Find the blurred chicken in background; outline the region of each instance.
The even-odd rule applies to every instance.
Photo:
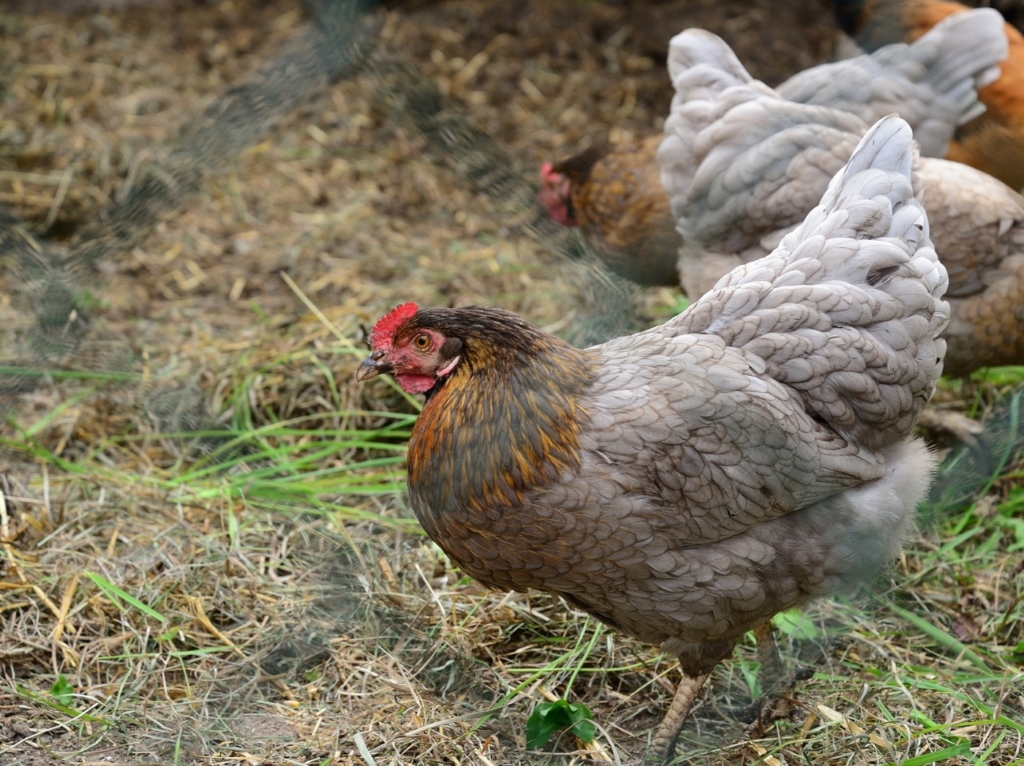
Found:
[[[841,109],[795,103],[751,77],[722,38],[701,30],[689,30],[672,39],[669,66],[676,93],[658,158],[682,243],[679,264],[682,286],[692,298],[712,289],[719,278],[740,263],[761,257],[804,217],[869,126],[860,116]],[[933,242],[950,275],[951,322],[944,336],[948,343],[945,373],[962,376],[980,367],[1024,363],[1024,318],[1017,308],[1024,303],[1024,198],[1000,181],[969,166],[935,158],[920,158],[914,166],[922,182]]]
[[[1001,76],[980,90],[979,97],[987,109],[984,113],[958,129],[954,140],[946,157],[982,170],[996,177],[1018,191],[1024,188],[1024,35],[1006,22],[1002,27],[1009,47],[1009,55],[1001,65]],[[863,49],[870,52],[893,43],[915,41],[952,16],[966,13],[970,8],[959,3],[942,0],[836,0],[836,16],[841,28]]]
[[[924,156],[946,156],[958,127],[978,117],[984,107],[977,100],[977,90],[999,77],[998,63],[1008,54],[1001,16],[991,9],[982,9],[942,22],[911,46],[897,44],[874,54],[816,67],[797,74],[778,87],[778,92],[791,101],[832,107],[854,113],[869,124],[894,111],[911,124]],[[660,134],[621,144],[599,144],[557,164],[545,163],[541,170],[542,189],[539,198],[554,220],[568,226],[579,226],[602,259],[619,274],[642,285],[679,285],[677,259],[680,242],[655,157],[662,138]]]

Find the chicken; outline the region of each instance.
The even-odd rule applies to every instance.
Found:
[[[946,158],[973,166],[998,178],[1016,190],[1024,190],[1024,37],[1019,30],[1008,24],[1003,24],[1004,35],[1009,47],[1009,55],[1001,67],[1001,77],[980,90],[979,98],[987,108],[984,114],[959,129]],[[913,42],[950,17],[968,12],[968,8],[960,3],[941,0],[836,0],[836,16],[841,28],[862,48],[871,51],[895,42]]]
[[[693,298],[710,289],[721,276],[739,264],[763,256],[812,208],[868,127],[856,114],[832,108],[794,103],[751,77],[722,39],[701,30],[688,30],[671,41],[669,63],[676,94],[658,157],[683,244],[678,255],[682,288]],[[933,158],[920,158],[915,167],[925,191],[923,198],[937,252],[949,271],[952,318],[944,337],[948,344],[945,367],[947,374],[965,375],[980,367],[1024,363],[1024,317],[1018,308],[1024,300],[1024,198],[1004,184],[969,166]]]
[[[538,198],[555,221],[567,226],[580,226],[602,261],[617,274],[641,285],[671,285],[679,283],[675,261],[679,243],[667,197],[660,181],[660,170],[654,158],[663,136],[656,134],[644,139],[612,145],[606,144],[593,147],[556,165],[545,163],[541,169],[541,191]]]
[[[736,269],[683,313],[661,326],[581,351],[504,310],[482,307],[420,309],[405,303],[382,318],[370,333],[371,355],[358,367],[359,380],[390,373],[405,391],[427,395],[408,447],[408,482],[411,504],[426,533],[468,574],[493,588],[548,591],[615,628],[679,657],[684,676],[652,747],[659,758],[668,756],[689,709],[709,674],[749,629],[763,628],[775,613],[860,582],[894,557],[929,484],[935,460],[911,432],[941,373],[948,305],[941,299],[948,279],[929,241],[927,219],[915,195],[911,130],[903,120],[889,116],[871,129],[805,221],[767,257]]]
[[[895,111],[911,124],[924,156],[945,156],[957,126],[977,116],[983,108],[977,100],[977,89],[999,77],[998,63],[1006,56],[1007,47],[1000,15],[989,8],[954,17],[940,24],[912,46],[894,45],[870,55],[815,67],[792,77],[778,88],[780,94],[795,102],[829,106],[856,113],[868,125]],[[680,243],[666,193],[660,182],[655,155],[661,135],[616,145],[603,144],[555,165],[542,165],[540,200],[554,220],[568,226],[579,225],[602,260],[622,276],[644,285],[678,285],[677,252]]]

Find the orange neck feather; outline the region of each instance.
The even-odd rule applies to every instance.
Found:
[[[523,492],[554,480],[563,472],[579,466],[579,437],[586,415],[580,399],[595,377],[589,355],[555,338],[538,333],[528,346],[509,347],[478,339],[467,339],[464,362],[428,400],[413,429],[408,456],[409,486],[414,509],[428,534],[432,537],[446,514],[472,515],[514,505],[522,499]]]

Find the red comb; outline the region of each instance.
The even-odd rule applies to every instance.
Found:
[[[553,166],[551,162],[546,162],[541,165],[540,176],[542,182],[546,182],[550,179],[552,175],[556,175],[553,170]]]
[[[370,335],[370,345],[375,350],[383,346],[390,346],[396,332],[403,324],[417,313],[419,309],[415,303],[409,302],[398,306],[381,318],[372,329]]]

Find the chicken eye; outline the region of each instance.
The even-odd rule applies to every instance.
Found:
[[[420,334],[414,338],[413,343],[418,350],[425,351],[431,346],[431,340],[429,336],[425,334]]]

